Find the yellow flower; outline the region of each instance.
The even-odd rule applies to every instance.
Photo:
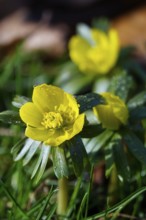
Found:
[[[109,128],[107,129],[117,130],[120,126],[121,124],[125,124],[127,123],[128,115],[128,110],[125,104],[119,97],[107,92],[103,93],[101,93],[101,94],[105,100],[107,104],[105,105],[98,105],[92,109],[97,117],[102,124],[103,128]]]
[[[112,29],[111,28],[107,34],[105,32],[95,29],[90,29],[90,34],[91,38],[89,41],[82,37],[78,35],[72,37],[69,42],[69,53],[72,60],[79,68],[82,72],[86,73],[97,74],[104,74],[108,73],[115,64],[117,60],[119,52],[119,39],[116,30]]]
[[[34,87],[32,98],[32,102],[28,102],[21,107],[20,112],[20,116],[22,120],[26,123],[27,127],[25,131],[25,135],[30,138],[38,141],[42,141],[46,144],[53,146],[57,146],[65,141],[70,139],[81,131],[83,127],[84,121],[84,114],[79,114],[79,108],[75,98],[71,95],[65,92],[61,89],[57,87],[50,85],[43,84],[38,86]]]

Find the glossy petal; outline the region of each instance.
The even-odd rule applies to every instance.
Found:
[[[71,138],[77,134],[82,131],[84,123],[85,114],[80,114],[76,120],[75,121],[73,125],[74,126],[67,127],[66,130],[68,134],[68,139],[67,140],[71,139]]]
[[[79,107],[76,100],[72,95],[68,94],[66,94],[66,99],[67,97],[69,107],[75,112],[75,116],[76,118],[79,114]]]
[[[41,141],[45,141],[51,136],[54,134],[54,131],[52,130],[43,129],[35,128],[28,126],[27,127],[25,131],[25,135],[30,138],[34,140]]]
[[[43,117],[39,110],[38,109],[32,102],[29,102],[25,104],[20,108],[20,116],[23,121],[27,124],[34,127],[42,127],[41,124],[42,119]]]
[[[53,134],[49,137],[47,139],[44,143],[49,145],[52,146],[58,146],[63,143],[63,142],[67,140],[67,133],[62,129],[57,129],[59,130],[55,130]]]
[[[60,104],[65,103],[67,104],[67,100],[65,96],[65,92],[61,89],[55,86],[45,84],[41,84],[41,85],[34,87],[33,95],[32,98],[33,102],[41,112],[55,111],[54,110],[55,106],[57,106],[57,108]]]
[[[69,44],[69,51],[71,59],[76,63],[80,65],[80,63],[84,63],[86,60],[85,54],[90,48],[90,46],[88,42],[84,39],[79,36],[73,36],[70,41]]]
[[[104,128],[107,128],[112,130],[116,130],[118,129],[120,125],[120,121],[116,118],[111,107],[109,106],[107,106],[99,105],[94,112],[96,111],[96,113],[95,113],[99,120],[102,124],[103,129]]]

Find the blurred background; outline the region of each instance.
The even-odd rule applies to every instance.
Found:
[[[67,39],[74,33],[76,24],[83,21],[89,25],[94,18],[106,17],[112,21],[112,25],[118,30],[121,40],[122,45],[133,44],[137,47],[140,53],[145,56],[145,46],[146,35],[145,31],[146,21],[146,4],[144,0],[121,0],[117,2],[116,0],[45,0],[14,0],[13,3],[8,0],[0,0],[0,56],[2,57],[7,51],[9,49],[17,43],[23,40],[24,42],[24,50],[29,51],[41,51],[46,52],[52,57],[57,57],[62,55],[65,51]]]

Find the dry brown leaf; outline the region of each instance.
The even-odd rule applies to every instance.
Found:
[[[23,47],[24,51],[28,52],[37,51],[42,51],[53,57],[59,56],[63,54],[65,50],[65,36],[67,32],[67,30],[64,25],[63,29],[61,26],[54,27],[50,27],[45,25],[43,26],[41,26],[34,32],[28,37],[26,39],[24,42]]]
[[[112,22],[112,26],[117,29],[118,32],[120,37],[121,43],[122,46],[133,45],[137,48],[137,53],[138,51],[139,55],[146,57],[146,6],[139,8],[120,17]]]
[[[12,14],[0,21],[0,46],[3,47],[7,46],[16,42],[23,39],[34,31],[38,25],[37,23],[31,22],[27,22],[25,21],[25,17],[27,12],[24,8],[23,10],[20,10]]]

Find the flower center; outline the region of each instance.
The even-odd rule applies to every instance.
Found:
[[[63,119],[60,113],[54,112],[48,112],[44,113],[44,115],[43,120],[41,124],[47,129],[49,128],[52,129],[56,129],[61,127],[63,123]]]

